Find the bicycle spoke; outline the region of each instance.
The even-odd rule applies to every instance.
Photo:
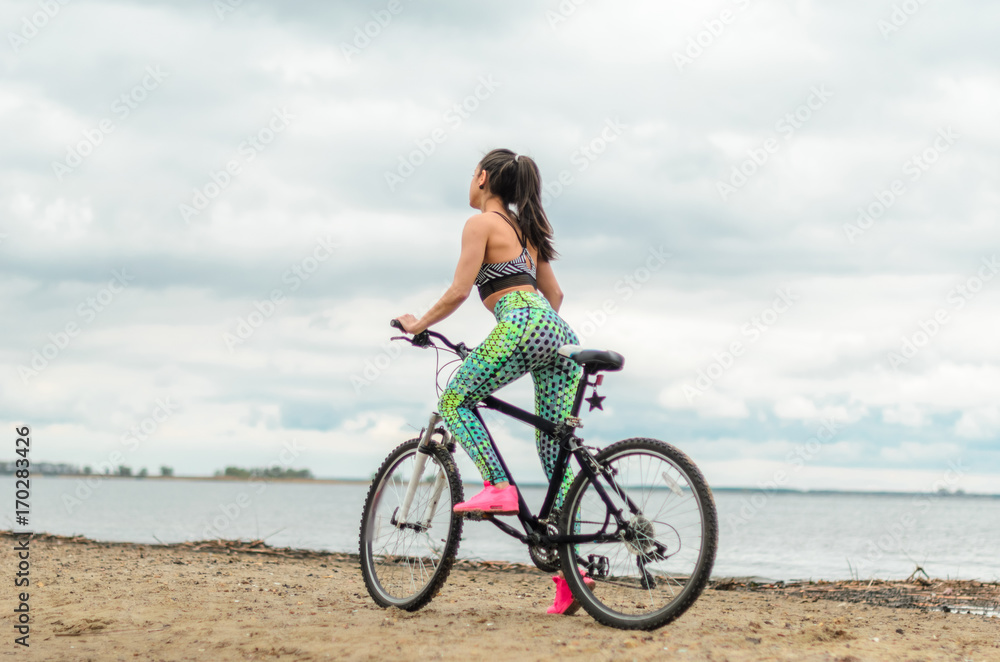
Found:
[[[628,440],[608,449],[603,461],[615,485],[608,484],[603,474],[598,478],[615,508],[621,511],[626,523],[615,540],[575,544],[576,557],[589,566],[596,585],[591,589],[574,580],[574,589],[582,591],[581,601],[590,613],[600,621],[620,627],[655,627],[682,612],[702,589],[710,571],[715,549],[715,514],[713,505],[701,499],[698,489],[708,493],[702,483],[693,484],[691,471],[703,480],[684,455],[656,440]],[[589,480],[581,479],[568,496],[570,521],[575,522],[584,534],[596,534],[603,525],[609,507]],[[711,541],[705,538],[706,518],[710,518]],[[563,566],[568,577],[574,568]]]
[[[447,453],[428,457],[421,476],[416,476],[417,482],[405,521],[401,521],[402,507],[414,475],[417,440],[413,440],[396,449],[377,474],[366,502],[361,541],[362,568],[368,590],[374,599],[385,607],[392,604],[405,608],[420,607],[428,601],[450,570],[460,535],[461,521],[453,516],[450,506],[458,500],[453,490],[460,489],[457,474],[451,461]],[[437,507],[430,513],[430,503],[440,475],[445,477]],[[444,541],[437,544],[436,537]]]

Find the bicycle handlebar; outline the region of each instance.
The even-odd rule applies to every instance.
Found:
[[[393,339],[402,339],[410,342],[413,346],[420,347],[428,347],[433,346],[431,338],[437,338],[448,348],[463,358],[468,354],[468,349],[465,344],[461,342],[456,345],[439,333],[429,329],[414,335],[412,339],[404,336],[393,337]],[[405,332],[402,325],[399,320],[394,318],[390,322],[390,326],[397,328]]]

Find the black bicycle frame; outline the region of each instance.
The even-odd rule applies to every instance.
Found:
[[[504,532],[527,544],[540,544],[583,543],[619,539],[621,531],[627,527],[621,511],[616,508],[604,488],[597,479],[597,472],[600,468],[573,432],[574,427],[566,423],[556,424],[490,395],[483,399],[473,412],[486,431],[490,443],[511,485],[516,485],[502,455],[477,408],[483,407],[492,409],[528,424],[557,439],[559,446],[555,469],[539,516],[532,515],[522,495],[518,491],[519,507],[518,517],[525,531],[525,535],[491,515],[483,516]],[[615,519],[617,529],[614,534],[549,535],[546,528],[540,525],[550,517],[557,493],[561,486],[571,453],[577,458],[583,472],[587,476]],[[430,346],[430,337],[438,338],[451,350],[464,359],[468,350],[462,342],[456,345],[436,331],[425,330],[411,339],[401,338],[421,347]],[[587,386],[596,386],[587,379],[598,371],[585,364],[569,419],[579,423],[579,413]],[[625,501],[633,515],[639,512],[638,507],[607,471],[600,471],[618,496]],[[610,523],[607,517],[600,531],[605,531]],[[401,324],[393,319],[391,325],[402,330]]]
[[[560,445],[553,474],[542,506],[538,516],[532,514],[519,490],[519,506],[518,519],[526,532],[522,533],[493,516],[483,516],[504,532],[527,544],[543,544],[584,543],[619,539],[619,534],[626,524],[621,512],[614,504],[597,478],[596,463],[574,434],[574,428],[566,423],[556,424],[490,395],[483,399],[480,405],[472,411],[486,431],[490,443],[511,485],[517,485],[479,411],[480,407],[494,410],[530,425],[555,438]],[[614,517],[618,529],[613,533],[603,533],[610,522],[606,519],[599,533],[571,535],[550,535],[542,523],[549,518],[568,466],[570,453],[576,457],[584,474],[588,477]],[[577,419],[587,385],[595,385],[587,380],[594,371],[585,366],[570,415],[571,419]],[[638,512],[638,508],[609,474],[604,476],[616,493],[625,500],[632,513]]]

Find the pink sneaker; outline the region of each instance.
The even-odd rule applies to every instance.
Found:
[[[467,501],[454,505],[454,512],[475,512],[479,511],[484,513],[504,515],[517,514],[519,510],[518,491],[513,485],[503,489],[498,489],[494,486],[484,481],[484,490]]]
[[[558,575],[551,578],[556,584],[557,589],[555,599],[553,604],[546,612],[552,614],[572,615],[580,609],[580,605],[573,595],[567,583],[563,577]],[[584,576],[584,582],[588,587],[592,587],[595,583],[593,579],[587,577],[583,569],[579,569],[580,574]]]

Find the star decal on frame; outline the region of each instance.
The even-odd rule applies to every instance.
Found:
[[[592,396],[586,399],[590,406],[590,409],[587,411],[593,411],[595,408],[603,411],[602,403],[606,396],[599,396],[595,389]]]

